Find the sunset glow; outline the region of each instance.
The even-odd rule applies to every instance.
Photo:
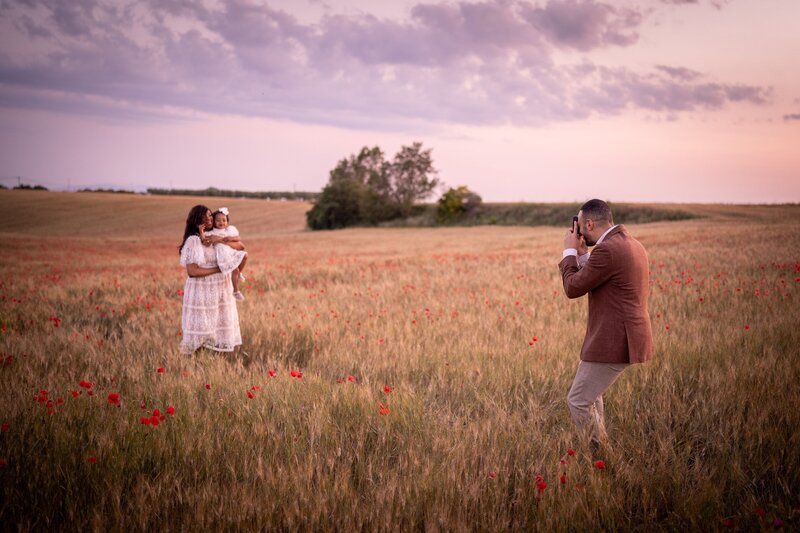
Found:
[[[795,25],[800,16],[797,0],[529,1],[388,2],[344,1],[114,2],[79,0],[67,4],[46,0],[0,4],[0,177],[7,188],[22,182],[62,190],[90,187],[236,188],[250,190],[320,190],[337,161],[367,145],[379,145],[390,156],[401,146],[418,140],[431,149],[443,183],[468,186],[490,201],[568,201],[600,196],[613,201],[737,202],[799,202],[800,194],[800,74],[796,67],[800,44]]]

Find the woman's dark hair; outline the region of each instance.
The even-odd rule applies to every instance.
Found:
[[[203,205],[197,205],[192,208],[187,216],[183,239],[181,244],[179,247],[179,255],[188,237],[195,235],[199,236],[199,232],[198,227],[204,222],[204,218],[209,209],[209,208]]]
[[[219,210],[218,210],[212,213],[212,219],[215,219],[218,214],[222,214],[226,216],[226,220],[230,223],[230,219],[228,214],[226,214]]]

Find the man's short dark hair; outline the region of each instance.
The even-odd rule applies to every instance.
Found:
[[[597,199],[593,199],[586,202],[581,208],[584,220],[590,219],[596,222],[605,221],[613,225],[613,219],[611,210],[608,204],[604,201]]]

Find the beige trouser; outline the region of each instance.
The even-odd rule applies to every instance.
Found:
[[[602,395],[607,389],[630,364],[601,363],[581,361],[578,368],[568,395],[567,400],[572,418],[580,433],[585,437],[589,437],[593,441],[605,441],[607,437],[604,422],[604,408]]]

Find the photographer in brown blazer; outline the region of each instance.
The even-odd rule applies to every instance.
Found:
[[[578,369],[567,398],[571,415],[580,433],[590,439],[594,450],[607,443],[602,395],[628,365],[651,359],[653,347],[651,325],[648,311],[649,271],[647,254],[642,245],[628,233],[623,225],[614,225],[610,207],[602,200],[593,199],[583,205],[578,215],[578,225],[565,234],[563,257],[559,265],[565,292],[569,299],[578,298],[588,293],[588,321]],[[587,246],[594,246],[592,253],[587,254]]]

